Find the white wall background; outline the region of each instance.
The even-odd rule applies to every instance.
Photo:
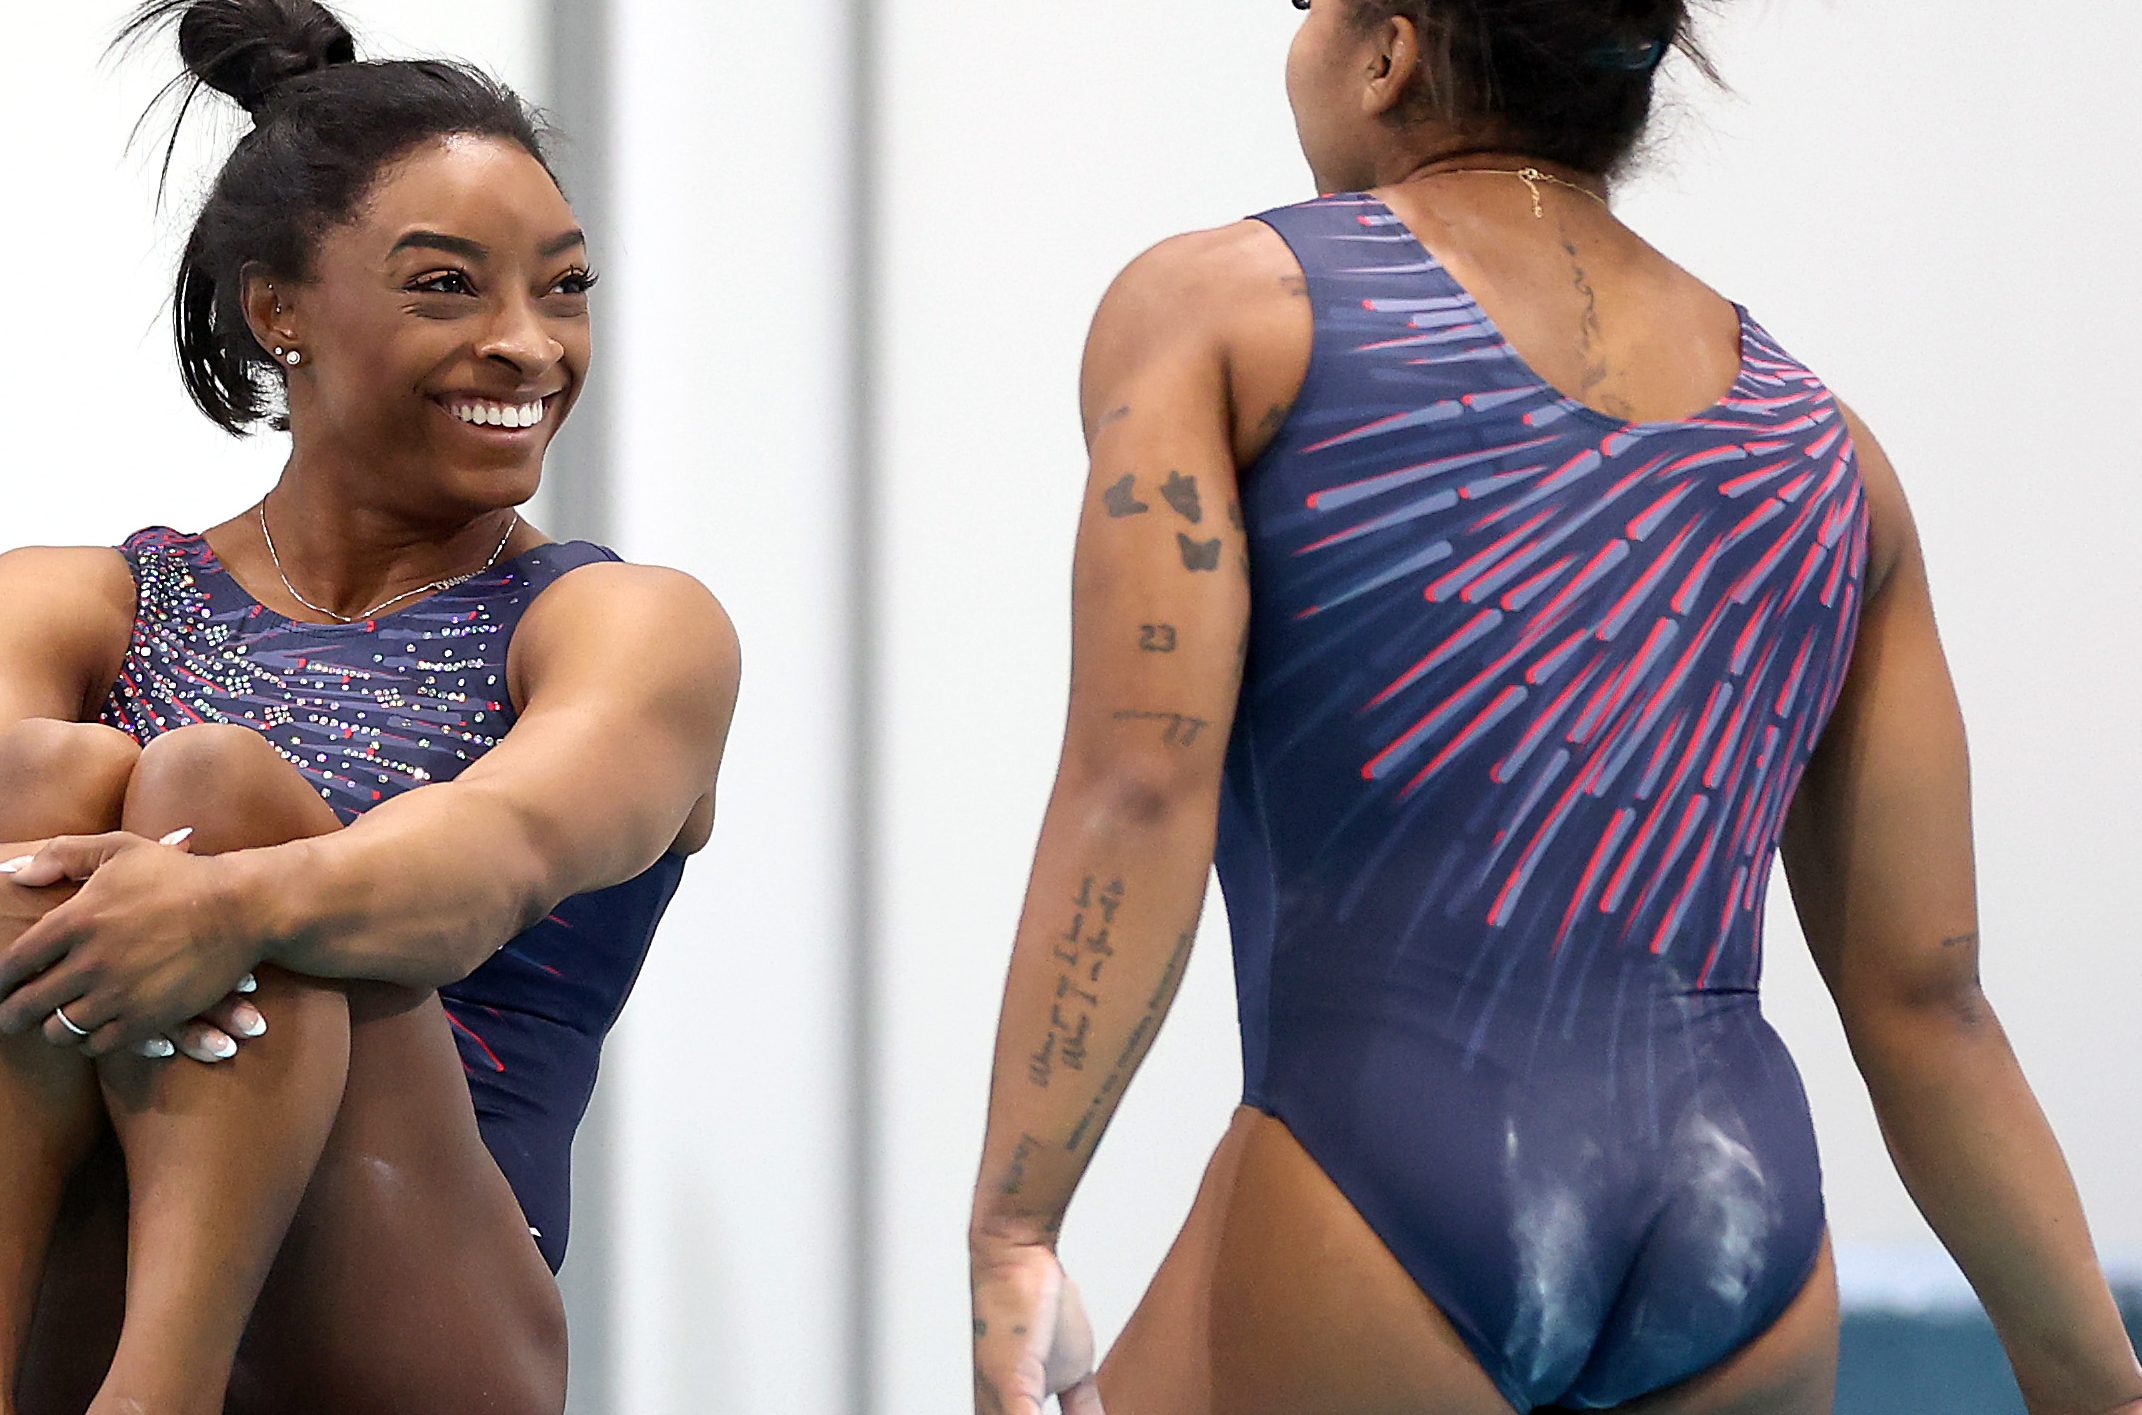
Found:
[[[2142,44],[2142,8],[2093,0],[2047,0],[2028,15],[1988,0],[1736,4],[1710,30],[1733,95],[1692,90],[1623,210],[1637,228],[1738,299],[1835,383],[1880,430],[1915,499],[1975,747],[1988,984],[2075,1164],[2106,1248],[2142,1252],[2134,1094],[2135,873],[2126,863],[2142,833],[2142,751],[2135,743],[2142,568],[2128,548],[2142,460],[2125,436],[2142,293],[2130,237],[2142,208],[2111,156],[2142,124],[2129,60]],[[967,1383],[962,1234],[978,1146],[996,995],[1062,726],[1069,555],[1083,465],[1074,402],[1076,360],[1090,313],[1115,269],[1155,239],[1314,194],[1293,146],[1279,73],[1298,14],[1279,0],[1094,0],[1076,5],[1005,5],[993,0],[884,0],[885,289],[879,294],[885,658],[876,729],[882,767],[879,1062],[880,1410],[906,1415],[953,1408]],[[1211,912],[1180,1003],[1074,1208],[1063,1245],[1107,1339],[1126,1317],[1178,1226],[1240,1085],[1226,935]],[[1931,1241],[1895,1178],[1779,887],[1768,1008],[1799,1056],[1818,1114],[1847,1281],[1872,1296]]]
[[[597,235],[615,539],[628,554],[692,568],[721,593],[744,630],[748,673],[715,848],[693,873],[612,1052],[602,1129],[609,1189],[581,1195],[582,1226],[609,1238],[568,1281],[610,1309],[578,1415],[831,1412],[848,1386],[850,1289],[868,1275],[875,1412],[931,1415],[967,1399],[963,1237],[999,983],[1062,722],[1070,538],[1083,468],[1072,399],[1080,341],[1107,279],[1162,236],[1308,195],[1278,77],[1297,13],[1279,1],[794,0],[780,7],[613,0],[605,9],[616,77],[602,133],[611,207]],[[1712,31],[1733,95],[1693,90],[1622,208],[1654,240],[1745,303],[1875,422],[1913,490],[1976,751],[1988,983],[2069,1149],[2106,1248],[2142,1255],[2132,1048],[2133,843],[2142,839],[2142,749],[2135,745],[2142,569],[2125,550],[2139,457],[2122,438],[2142,282],[2128,250],[2139,210],[2117,157],[2142,120],[2127,61],[2142,48],[2142,9],[2095,0],[2044,0],[2028,18],[1990,0],[1737,1]],[[123,154],[128,127],[169,61],[100,67],[113,5],[26,7],[0,57],[0,116],[19,251],[0,402],[12,415],[0,543],[107,542],[150,520],[198,527],[253,499],[281,458],[274,445],[232,446],[186,404],[165,352],[164,299],[195,176],[156,217],[152,153]],[[1215,910],[1178,1009],[1072,1216],[1065,1253],[1112,1334],[1172,1238],[1239,1085],[1225,931]],[[1930,1241],[1894,1179],[1779,890],[1769,996],[1814,1094],[1849,1278],[1867,1291]],[[867,3],[875,15],[873,146],[882,201],[871,303],[877,695],[855,722],[848,547],[852,335],[848,26]],[[540,0],[346,0],[375,51],[472,54],[540,99],[548,66]],[[870,1023],[874,1258],[849,1248],[846,1210],[860,1129],[844,1079],[861,1004]],[[857,731],[868,733],[878,870],[858,882],[845,842]],[[847,994],[849,891],[867,882],[875,899],[871,998]]]
[[[835,187],[848,159],[843,5],[831,0],[741,5],[612,0],[611,224],[604,242],[605,349],[617,542],[635,557],[689,568],[721,595],[744,639],[744,688],[724,774],[715,843],[690,873],[610,1057],[622,1104],[613,1118],[610,1205],[622,1225],[615,1282],[612,1404],[575,1415],[789,1415],[842,1410],[853,1378],[849,1296],[857,1266],[847,1219],[852,1167],[848,979],[853,643],[848,619],[849,223]]]

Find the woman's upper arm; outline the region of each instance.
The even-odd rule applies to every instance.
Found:
[[[0,726],[34,717],[78,721],[93,716],[124,659],[132,625],[135,588],[124,558],[109,549],[36,547],[0,553]]]
[[[1090,456],[1074,569],[1072,690],[1063,771],[1073,781],[1123,788],[1144,804],[1212,790],[1222,767],[1243,665],[1249,609],[1249,562],[1238,488],[1230,381],[1231,325],[1239,308],[1238,232],[1221,231],[1176,238],[1135,261],[1107,292],[1089,337],[1081,392]]]
[[[508,676],[521,712],[510,732],[454,784],[493,795],[510,806],[546,850],[564,893],[577,893],[633,877],[670,847],[686,817],[715,785],[740,685],[741,653],[734,627],[715,597],[690,576],[661,568],[620,564],[585,567],[561,579],[536,600],[516,633]]]
[[[1961,713],[1936,626],[1926,568],[1908,505],[1891,464],[1865,426],[1850,414],[1873,521],[1868,588],[1853,658],[1840,698],[1797,794],[1785,831],[1784,854],[1794,899],[1815,958],[1848,1024],[1900,1008],[1970,1008],[1976,996],[1978,949],[1968,753]]]

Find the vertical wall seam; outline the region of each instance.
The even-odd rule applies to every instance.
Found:
[[[848,1202],[852,1264],[848,1297],[848,1332],[851,1361],[849,1415],[874,1415],[878,1333],[875,1311],[881,1255],[876,1233],[878,1102],[873,1082],[878,1038],[874,1015],[879,994],[876,924],[878,856],[874,844],[878,759],[873,727],[880,680],[877,552],[877,389],[875,375],[881,239],[880,95],[876,51],[880,27],[879,0],[850,0],[847,90],[849,150],[848,290],[850,299],[848,433],[848,621],[850,640],[848,859],[850,917],[847,1004],[850,1014],[848,1072],[850,1168]]]
[[[621,1140],[613,1106],[597,1100],[587,1117],[575,1147],[574,1177],[586,1201],[579,1204],[570,1265],[564,1275],[572,1337],[569,1384],[573,1415],[610,1415],[621,1407],[618,1294],[621,1289],[618,1150]],[[563,133],[551,156],[575,207],[599,244],[614,239],[616,116],[612,107],[612,0],[547,0],[543,10],[546,27],[546,104]],[[600,376],[587,387],[546,467],[546,489],[560,535],[610,542],[616,528],[614,404]]]

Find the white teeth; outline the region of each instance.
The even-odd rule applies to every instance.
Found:
[[[448,405],[448,410],[458,419],[468,424],[517,429],[533,427],[544,421],[545,405],[540,399],[526,404],[515,405],[487,402],[455,403]]]
[[[533,402],[451,402],[445,409],[463,422],[486,428],[531,428],[542,421],[545,412],[541,397]]]

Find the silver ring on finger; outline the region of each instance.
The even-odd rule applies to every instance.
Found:
[[[65,1028],[76,1037],[82,1039],[90,1038],[93,1034],[90,1030],[79,1026],[69,1018],[62,1007],[55,1007],[52,1015]]]

